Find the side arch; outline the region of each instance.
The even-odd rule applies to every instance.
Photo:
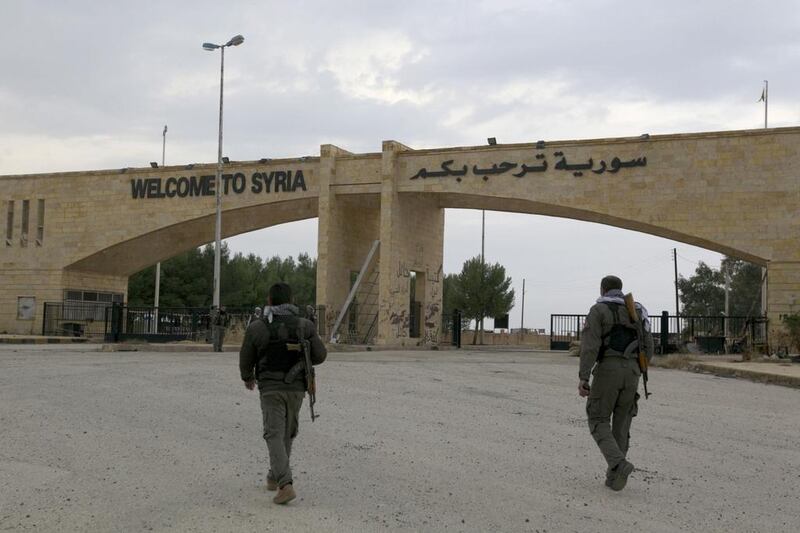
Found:
[[[439,205],[443,208],[485,209],[489,210],[542,215],[591,222],[648,234],[696,246],[754,263],[763,266],[767,266],[767,260],[746,251],[696,236],[673,230],[669,228],[578,208],[523,199],[456,193],[438,193]]]
[[[214,241],[214,213],[168,226],[138,236],[93,253],[65,267],[66,271],[77,271],[114,276],[129,276],[149,266],[201,245]],[[318,198],[302,198],[228,210],[223,210],[222,227],[223,239],[243,233],[280,224],[318,217]]]

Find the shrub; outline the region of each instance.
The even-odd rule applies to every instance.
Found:
[[[788,331],[788,335],[789,341],[794,348],[800,348],[800,314],[795,314],[783,316],[783,321],[785,324]]]
[[[688,354],[669,354],[665,356],[653,357],[650,362],[650,366],[662,368],[675,369],[685,369],[689,367],[690,363],[698,359]]]

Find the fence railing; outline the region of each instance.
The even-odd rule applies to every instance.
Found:
[[[199,342],[211,342],[210,308],[157,308],[149,306],[133,306],[96,302],[45,302],[44,307],[42,334],[46,336],[73,336],[116,341],[134,338],[157,342],[188,340]],[[253,307],[227,307],[228,331],[227,340],[233,342],[241,340],[245,329],[253,317]],[[309,317],[313,314],[304,306],[298,306],[301,316]],[[324,306],[314,308],[318,316],[324,316]],[[324,328],[322,321],[319,328]]]
[[[767,319],[763,317],[731,316],[675,316],[663,311],[662,315],[650,316],[651,332],[657,352],[664,353],[684,350],[689,344],[695,344],[697,348],[706,353],[716,353],[737,352],[765,348],[768,343],[768,334]],[[552,350],[568,350],[573,342],[579,342],[586,315],[552,314],[551,318],[550,337],[550,346]]]
[[[107,307],[104,323],[104,336],[107,341],[114,342],[130,339],[141,339],[153,342],[164,342],[186,340],[198,342],[211,342],[211,313],[209,308],[160,308],[136,306],[115,305]],[[226,342],[240,342],[248,325],[255,318],[251,307],[227,307]],[[312,307],[313,313],[305,306],[299,306],[300,315],[310,319],[322,308]]]
[[[49,336],[101,337],[104,335],[106,311],[112,304],[101,302],[45,302],[44,306],[43,317],[42,335]]]

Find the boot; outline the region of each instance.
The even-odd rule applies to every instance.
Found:
[[[278,490],[278,486],[277,482],[269,477],[267,477],[266,486],[266,490],[269,491],[274,491]]]
[[[273,497],[273,502],[277,504],[285,504],[296,498],[296,494],[291,483],[279,488],[278,492],[274,498]]]
[[[621,491],[626,485],[628,477],[634,470],[634,465],[626,460],[622,460],[611,472],[610,483],[608,485],[612,490]]]

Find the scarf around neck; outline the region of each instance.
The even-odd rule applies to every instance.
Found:
[[[263,315],[269,324],[273,321],[273,316],[283,316],[298,315],[299,313],[298,308],[292,304],[287,303],[274,306],[264,306]]]
[[[613,303],[623,305],[625,305],[624,294],[620,289],[612,289],[596,300],[596,303]],[[634,302],[634,306],[639,312],[642,318],[642,322],[645,330],[650,332],[650,326],[649,315],[645,307],[638,302]]]

